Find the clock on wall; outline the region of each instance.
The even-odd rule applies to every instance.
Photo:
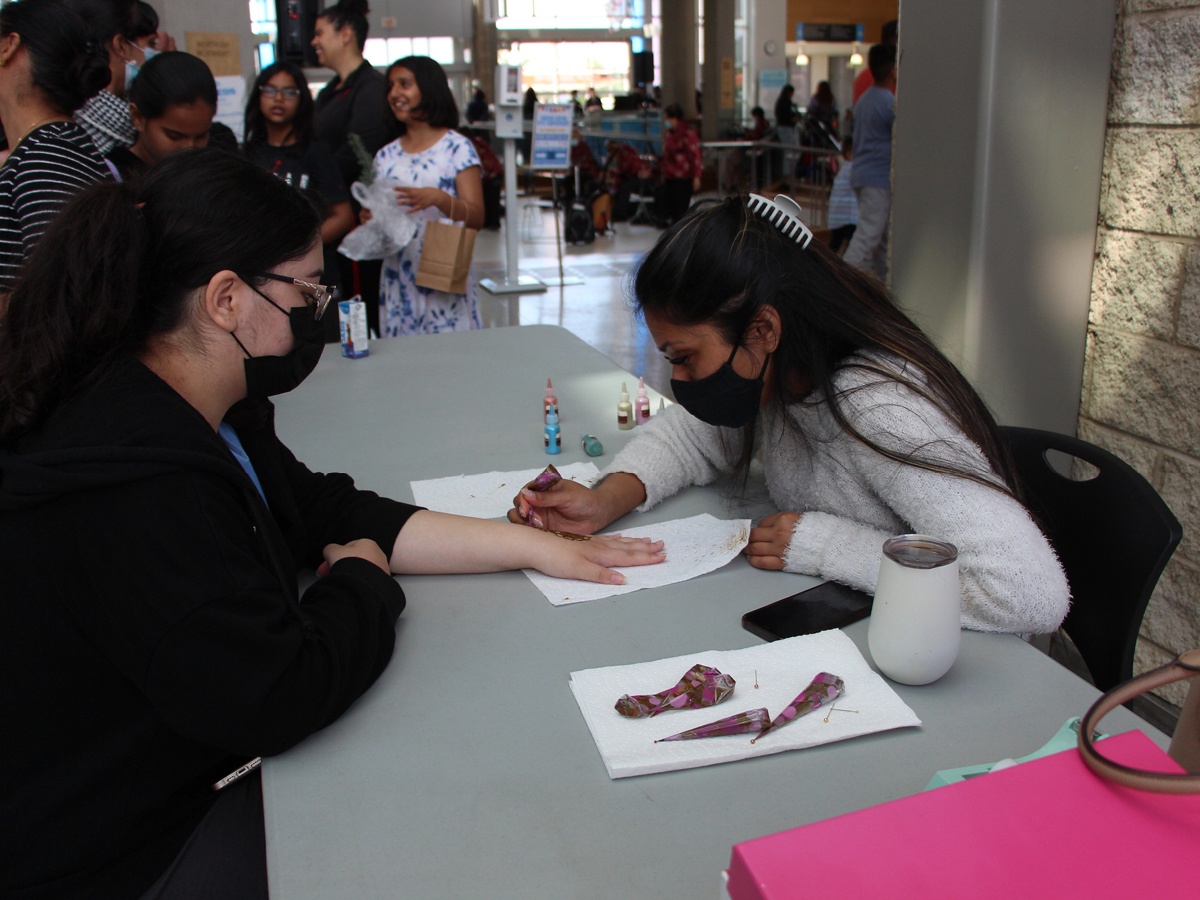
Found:
[[[775,41],[768,41],[764,44],[763,49],[764,53],[769,56],[773,56],[777,51],[777,45]]]

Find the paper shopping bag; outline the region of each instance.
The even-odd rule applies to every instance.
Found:
[[[434,221],[427,224],[415,283],[421,287],[457,294],[465,293],[475,239],[477,231],[460,226]]]

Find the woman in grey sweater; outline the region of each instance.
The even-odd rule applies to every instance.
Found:
[[[1019,486],[997,425],[965,378],[899,308],[880,282],[845,264],[812,238],[793,202],[752,197],[749,205],[735,198],[697,206],[662,237],[640,266],[635,279],[636,306],[672,367],[672,388],[679,405],[653,421],[615,458],[594,490],[566,482],[546,492],[521,491],[509,517],[545,528],[594,532],[634,509],[645,510],[689,485],[707,484],[726,474],[745,477],[753,458],[760,456],[770,496],[780,512],[767,516],[752,531],[746,553],[753,566],[825,577],[874,593],[882,541],[897,533],[920,532],[953,542],[960,550],[964,627],[983,631],[1041,633],[1055,630],[1068,609],[1069,589],[1057,557],[1021,500]]]

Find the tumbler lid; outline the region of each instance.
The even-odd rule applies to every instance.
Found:
[[[883,554],[902,566],[917,569],[931,569],[946,565],[957,560],[958,550],[953,544],[925,535],[909,534],[890,538],[883,544]]]

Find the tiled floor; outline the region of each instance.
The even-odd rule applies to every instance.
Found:
[[[485,327],[502,327],[519,318],[519,324],[560,324],[633,374],[643,376],[650,387],[669,395],[669,367],[656,348],[644,324],[634,316],[627,298],[627,277],[639,258],[652,246],[662,232],[652,227],[619,223],[615,234],[597,237],[591,245],[563,247],[562,264],[565,281],[582,283],[553,284],[543,293],[493,295],[481,288],[478,294]],[[559,261],[556,254],[555,219],[550,210],[533,207],[521,210],[518,272],[547,281],[559,279]],[[499,231],[480,231],[475,244],[473,268],[476,279],[505,279],[505,240],[503,228]]]

